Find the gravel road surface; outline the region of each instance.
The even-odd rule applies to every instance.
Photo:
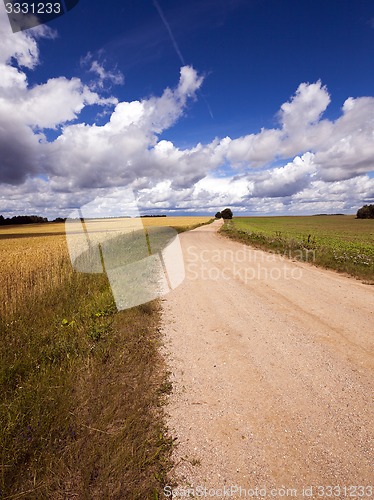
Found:
[[[328,498],[329,490],[324,491],[316,487],[340,486],[332,497],[347,498],[353,487],[374,484],[373,398],[374,287],[342,275],[251,248],[229,240],[216,233],[221,221],[180,235],[186,270],[184,283],[163,299],[163,328],[165,336],[165,354],[174,388],[167,405],[169,432],[178,439],[174,452],[175,467],[172,474],[179,489],[175,493],[183,495],[187,488],[207,487],[209,496],[231,492],[233,497],[260,497],[260,487],[267,497],[298,497]],[[242,490],[227,490],[234,485]],[[366,488],[364,498],[370,497]]]

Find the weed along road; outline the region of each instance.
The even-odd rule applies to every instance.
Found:
[[[185,262],[186,280],[163,300],[163,327],[165,334],[165,354],[172,376],[173,390],[167,407],[169,431],[178,440],[174,450],[175,466],[173,472],[180,495],[186,492],[183,488],[205,487],[212,490],[236,485],[251,496],[256,496],[256,488],[265,488],[268,496],[327,497],[331,487],[336,487],[332,496],[343,498],[355,491],[367,497],[374,479],[373,400],[374,287],[336,273],[251,248],[227,239],[216,233],[222,222],[217,222],[180,235]],[[353,490],[363,485],[366,490]]]

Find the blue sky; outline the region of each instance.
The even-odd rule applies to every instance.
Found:
[[[193,0],[183,3],[176,0],[111,0],[109,7],[98,1],[80,0],[77,6],[67,14],[46,25],[20,33],[12,33],[0,3],[0,28],[3,45],[0,49],[0,214],[31,213],[55,217],[97,199],[109,198],[111,209],[98,206],[98,216],[125,213],[119,192],[128,187],[133,188],[141,213],[212,213],[228,205],[241,215],[294,214],[336,212],[353,213],[364,203],[374,202],[374,5],[372,0],[282,0]]]

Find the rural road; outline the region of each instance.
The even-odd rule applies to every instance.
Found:
[[[255,496],[256,487],[269,497],[328,498],[325,491],[316,487],[340,486],[332,496],[336,498],[359,496],[370,498],[368,489],[361,495],[350,487],[371,485],[374,480],[373,399],[374,287],[344,276],[303,263],[295,262],[230,241],[216,232],[222,222],[217,222],[180,235],[186,270],[186,280],[163,300],[163,329],[165,337],[165,354],[174,387],[167,406],[169,432],[178,440],[174,452],[175,467],[172,472],[181,494],[186,487],[207,487],[212,497],[215,489],[237,485],[249,496]],[[241,497],[239,491],[231,497]]]

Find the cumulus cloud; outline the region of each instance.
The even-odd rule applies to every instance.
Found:
[[[268,197],[272,198],[283,197],[289,197],[301,191],[310,184],[311,178],[315,172],[316,168],[313,159],[314,155],[311,153],[306,153],[301,157],[296,157],[293,161],[286,164],[285,166],[272,169],[263,173],[259,176],[252,183],[251,195],[257,197]]]
[[[21,66],[32,69],[39,63],[39,49],[37,43],[37,38],[54,38],[56,35],[55,31],[44,25],[39,26],[24,32],[19,33],[14,36],[11,29],[8,18],[4,10],[0,9],[0,32],[1,36],[0,53],[0,63],[9,63],[13,58]]]
[[[93,92],[77,78],[68,79],[64,77],[51,79],[44,83],[29,88],[24,68],[33,69],[39,62],[39,54],[37,39],[41,37],[53,38],[56,34],[47,27],[41,26],[32,29],[27,32],[12,33],[5,13],[0,10],[0,35],[2,42],[0,46],[0,158],[0,182],[20,184],[30,175],[37,175],[44,171],[43,166],[45,137],[42,131],[49,128],[54,129],[61,125],[76,119],[85,106],[95,104],[105,106],[118,104],[117,100],[113,98],[104,98]]]
[[[265,165],[273,160],[277,156],[281,146],[283,134],[281,130],[271,129],[273,130],[267,130],[263,129],[257,134],[251,134],[232,140],[230,138],[226,138],[225,143],[227,150],[227,159],[235,166],[248,165],[252,167],[256,167]]]
[[[176,86],[165,89],[160,95],[122,103],[114,97],[108,97],[108,86],[124,83],[123,75],[116,69],[108,70],[101,54],[96,59],[89,53],[82,62],[97,79],[87,86],[78,78],[55,77],[30,88],[24,68],[33,69],[39,62],[38,37],[53,37],[54,33],[43,27],[15,34],[11,32],[7,19],[0,14],[0,72],[0,179],[1,185],[0,210],[18,211],[28,205],[42,214],[55,210],[54,215],[64,213],[97,197],[110,196],[112,210],[117,210],[117,197],[110,194],[122,187],[131,187],[136,191],[140,210],[212,211],[228,205],[240,210],[268,213],[290,209],[294,211],[326,211],[326,202],[334,210],[351,210],[355,203],[374,201],[374,180],[367,175],[374,170],[374,97],[348,97],[342,107],[341,116],[333,122],[323,117],[332,97],[322,82],[301,83],[287,102],[281,103],[277,114],[278,126],[239,137],[217,138],[209,144],[199,144],[183,150],[165,138],[167,130],[182,118],[203,82],[203,78],[192,66],[182,66]],[[109,107],[109,117],[103,125],[83,123],[79,118],[83,109],[92,105]],[[58,137],[49,143],[47,129],[55,129]]]
[[[326,180],[331,180],[348,179],[357,175],[367,173],[374,170],[374,97],[363,97],[361,98],[348,98],[345,102],[342,109],[343,114],[334,124],[332,132],[324,148],[317,152],[315,160],[320,168],[322,177]]]
[[[12,106],[16,114],[23,120],[25,124],[35,128],[44,129],[55,129],[60,125],[75,120],[85,106],[94,104],[105,105],[117,104],[117,100],[113,98],[103,99],[89,89],[78,78],[66,79],[65,76],[48,80],[45,84],[37,85],[31,89],[13,96],[7,103],[9,107]],[[4,103],[3,111],[7,111]]]
[[[330,102],[330,97],[326,88],[319,82],[312,84],[301,83],[295,94],[289,102],[283,103],[279,114],[284,131],[291,135],[297,133],[301,128],[304,129],[318,122],[322,114],[326,109]]]
[[[170,171],[175,170],[175,182],[194,182],[204,175],[201,171],[201,165],[197,157],[206,158],[209,154],[209,148],[204,148],[200,145],[191,150],[181,151],[166,142],[157,143],[157,135],[172,125],[183,113],[188,97],[192,97],[201,84],[203,80],[192,67],[182,67],[179,82],[175,89],[167,88],[160,97],[152,97],[138,101],[118,103],[107,123],[102,126],[79,124],[64,127],[62,134],[51,144],[46,144],[44,149],[46,158],[53,158],[53,162],[44,166],[55,176],[61,178],[61,182],[78,187],[108,187],[128,184],[140,177],[146,177],[157,180],[170,176]],[[178,170],[174,169],[178,164]]]
[[[39,62],[39,50],[37,40],[41,38],[54,38],[56,35],[54,31],[44,25],[32,29],[25,32],[21,32],[16,35],[13,34],[6,14],[1,8],[0,13],[0,75],[1,73],[0,83],[1,97],[9,97],[19,89],[25,89],[27,85],[26,76],[20,68],[34,69]],[[18,65],[18,69],[15,65]]]
[[[277,115],[280,123],[280,127],[273,129],[262,129],[258,134],[251,134],[231,140],[227,144],[227,158],[235,166],[261,167],[270,163],[275,159],[286,159],[309,151],[313,151],[324,146],[325,140],[333,134],[333,123],[326,120],[321,120],[321,116],[331,101],[326,87],[319,81],[311,84],[307,83],[300,84],[294,96],[287,102],[282,104]]]
[[[280,128],[267,130],[263,128],[258,134],[252,134],[231,140],[226,138],[225,143],[227,159],[235,166],[248,167],[259,167],[271,164],[275,160],[286,159],[309,152],[315,153],[314,161],[318,166],[321,177],[327,180],[348,179],[352,177],[374,171],[374,97],[348,98],[342,106],[342,116],[334,122],[326,119],[322,119],[323,113],[330,102],[330,96],[326,88],[319,82],[313,84],[301,84],[292,98],[281,106],[278,116],[280,121]]]
[[[39,137],[32,132],[30,128],[18,120],[8,120],[0,114],[0,181],[4,183],[13,184],[20,184],[25,181],[28,174],[34,174],[38,173],[39,165]]]
[[[0,83],[0,181],[12,184],[19,184],[25,181],[27,173],[36,173],[38,169],[38,158],[39,140],[43,137],[33,133],[21,116],[17,114],[17,109],[12,105],[11,100],[14,95],[20,95],[27,87],[26,75],[18,68],[23,67],[31,69],[37,65],[39,60],[39,52],[36,39],[40,37],[53,37],[52,31],[45,27],[33,30],[33,35],[26,33],[20,33],[13,36],[6,13],[0,10],[0,72],[1,76]]]

